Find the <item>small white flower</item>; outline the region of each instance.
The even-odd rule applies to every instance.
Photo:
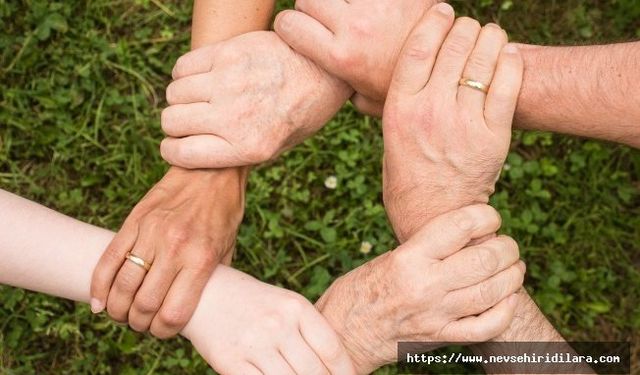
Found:
[[[337,177],[335,176],[330,176],[326,178],[324,182],[325,187],[329,189],[336,189],[338,182]]]
[[[511,168],[510,164],[506,163],[505,163],[503,167],[504,172],[505,171],[509,171]]]
[[[364,254],[366,254],[370,253],[373,247],[373,246],[370,242],[366,241],[363,241],[361,244],[360,249],[359,251]]]

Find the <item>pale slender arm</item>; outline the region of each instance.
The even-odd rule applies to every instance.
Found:
[[[105,248],[114,236],[113,232],[82,222],[0,189],[0,260],[0,284],[22,288],[84,303],[90,303],[90,284],[92,271]],[[210,294],[205,291],[213,288],[212,283],[215,278],[224,278],[226,274],[238,272],[228,267],[219,265],[205,288],[204,295]]]
[[[640,148],[640,86],[637,82],[637,73],[640,67],[640,42],[633,42],[595,46],[561,47],[547,47],[520,45],[525,63],[524,79],[516,113],[515,126],[522,128],[557,132],[618,142]]]

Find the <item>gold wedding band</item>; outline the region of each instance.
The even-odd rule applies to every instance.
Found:
[[[466,78],[462,78],[459,82],[459,85],[464,86],[470,87],[471,88],[482,92],[486,94],[488,93],[489,87],[486,85],[478,81]]]
[[[132,254],[131,252],[128,252],[125,257],[128,260],[142,268],[146,270],[147,272],[151,268],[151,264],[145,261],[141,258]]]

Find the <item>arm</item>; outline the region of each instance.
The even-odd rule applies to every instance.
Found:
[[[134,208],[121,229],[108,246],[95,269],[92,282],[92,311],[99,312],[106,308],[113,319],[128,323],[137,331],[150,331],[157,337],[168,337],[176,334],[186,323],[193,312],[207,280],[218,263],[229,264],[233,254],[236,234],[244,209],[244,193],[248,169],[208,170],[191,171],[173,167],[167,173]],[[270,18],[274,1],[248,0],[237,1],[219,0],[199,0],[194,3],[193,35],[192,44],[194,48],[229,38],[238,34],[266,27]],[[153,265],[147,274],[142,268],[123,260],[128,251]]]
[[[640,57],[640,42],[596,46],[570,47],[544,47],[521,45],[525,68],[523,87],[518,102],[515,126],[527,129],[544,130],[621,142],[636,147],[640,147],[640,87],[636,83],[637,62]],[[350,84],[358,92],[352,99],[357,107],[366,113],[381,116],[393,70],[401,46],[424,10],[436,2],[431,0],[373,1],[361,1],[343,5],[339,10],[334,7],[312,7],[312,0],[296,0],[296,11],[288,10],[278,15],[274,26],[277,33],[298,52],[308,57],[325,69]]]
[[[192,50],[252,31],[266,29],[272,16],[275,3],[275,0],[194,0],[191,36],[191,46]]]
[[[385,149],[383,195],[389,218],[400,240],[405,241],[436,215],[478,201],[487,202],[509,148],[512,122],[523,73],[523,63],[518,49],[507,43],[506,33],[495,25],[480,26],[477,22],[468,18],[459,18],[453,26],[453,10],[442,4],[429,11],[409,37],[399,59],[386,103],[383,120],[383,129]],[[521,290],[515,317],[508,329],[494,340],[528,341],[563,340],[525,292]],[[463,86],[450,85],[464,76],[476,77],[492,84],[486,93]],[[438,50],[437,57],[429,51]]]
[[[636,148],[640,147],[640,87],[637,83],[638,61],[640,61],[640,42],[595,46],[565,47],[544,47],[521,45],[525,66],[525,72],[522,91],[519,98],[515,124],[520,128],[551,131],[623,143]]]
[[[337,374],[353,374],[349,359],[337,336],[311,303],[295,293],[263,283],[245,274],[220,264],[208,280],[194,313],[181,333],[191,341],[197,350],[216,371],[227,374],[312,374],[322,370]],[[76,220],[0,189],[0,283],[44,293],[85,303],[89,302],[91,273],[103,250],[112,240],[114,233]]]

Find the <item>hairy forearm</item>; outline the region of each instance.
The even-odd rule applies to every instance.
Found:
[[[640,58],[640,42],[594,46],[562,47],[547,47],[520,45],[525,64],[525,74],[516,114],[515,126],[522,128],[557,132],[624,143],[634,147],[640,147],[640,86],[636,81]]]

